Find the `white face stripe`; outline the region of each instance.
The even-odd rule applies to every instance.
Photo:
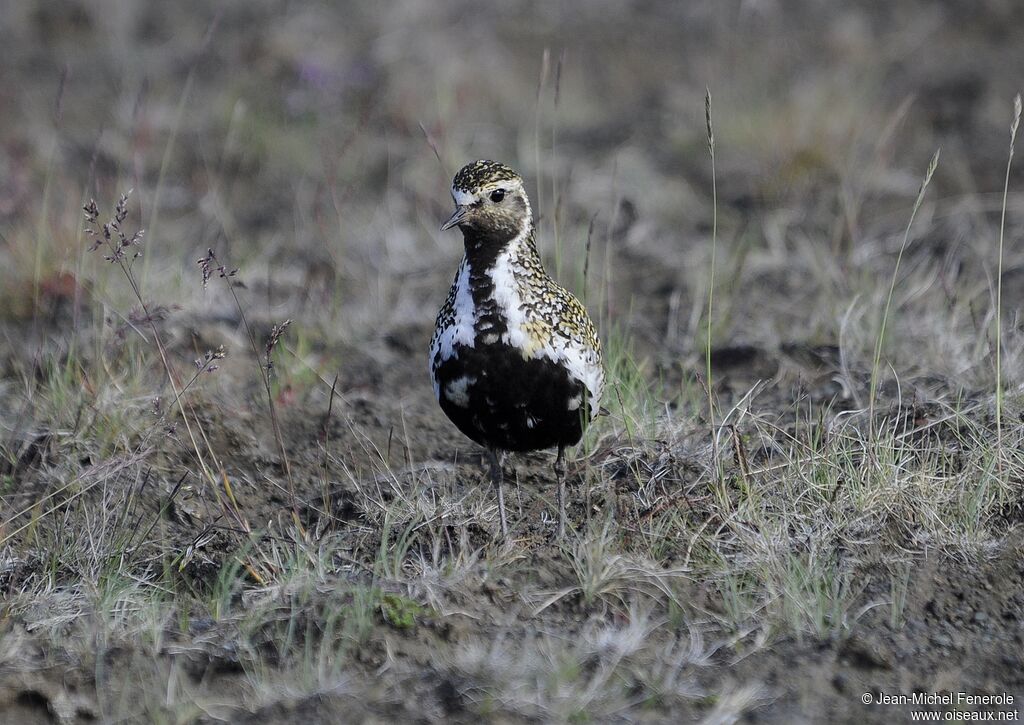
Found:
[[[480,190],[479,194],[475,195],[455,187],[451,187],[451,194],[454,201],[457,205],[469,206],[475,203],[488,193],[494,189],[503,188],[509,191],[523,191],[523,187],[522,182],[515,180],[506,180],[508,181],[495,183]],[[527,205],[529,208],[529,203],[527,199]]]
[[[468,206],[473,204],[476,200],[475,196],[467,192],[454,188],[451,189],[451,194],[456,205]]]

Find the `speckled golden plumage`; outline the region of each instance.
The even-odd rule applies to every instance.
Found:
[[[521,181],[521,176],[510,167],[502,163],[488,160],[481,160],[466,165],[457,173],[452,182],[452,187],[460,191],[469,192],[484,190],[504,181]]]
[[[602,359],[600,339],[586,309],[579,300],[549,277],[545,271],[535,244],[533,229],[517,250],[511,260],[525,319],[521,327],[528,339],[528,345],[522,348],[523,357],[530,357],[560,340],[568,340],[593,353],[593,363],[600,368]],[[439,336],[454,323],[459,272],[457,272],[445,302],[437,315],[431,349],[435,348]],[[432,370],[436,372],[436,363],[432,362]]]

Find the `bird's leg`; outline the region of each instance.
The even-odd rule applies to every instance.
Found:
[[[502,465],[504,457],[504,453],[489,448],[490,468],[490,473],[492,481],[497,491],[501,530],[503,538],[508,538],[508,530],[504,498]]]
[[[565,506],[565,474],[566,470],[564,460],[564,455],[565,447],[560,444],[554,466],[554,470],[556,477],[557,485],[558,523],[557,537],[560,539],[564,538],[565,532],[566,513]]]

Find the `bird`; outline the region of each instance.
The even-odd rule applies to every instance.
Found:
[[[430,375],[435,397],[448,418],[465,436],[487,449],[491,482],[496,490],[502,537],[509,537],[503,486],[503,465],[508,453],[558,448],[554,468],[557,486],[558,539],[565,537],[565,448],[578,444],[588,423],[599,414],[605,380],[600,339],[583,303],[547,275],[536,244],[533,214],[522,176],[508,166],[488,159],[470,162],[455,174],[450,191],[456,208],[440,231],[458,227],[463,234],[464,252],[445,302],[438,313],[430,347]]]

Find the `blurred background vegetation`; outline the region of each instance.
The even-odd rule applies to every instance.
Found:
[[[98,275],[99,260],[82,257],[78,207],[90,195],[110,206],[120,192],[133,187],[132,220],[148,230],[144,264],[150,296],[192,308],[217,309],[224,300],[195,293],[193,263],[210,246],[243,270],[266,314],[298,316],[305,325],[324,324],[356,341],[410,325],[425,335],[459,252],[457,239],[435,231],[447,208],[450,174],[469,158],[497,157],[523,170],[542,221],[545,254],[572,261],[560,276],[574,282],[592,218],[597,232],[594,259],[626,261],[622,274],[595,273],[608,284],[605,314],[632,323],[653,343],[666,334],[677,352],[690,350],[695,322],[688,317],[702,298],[711,213],[702,101],[706,85],[714,98],[723,245],[804,257],[801,239],[823,254],[876,255],[879,238],[899,233],[928,157],[941,145],[944,157],[934,184],[946,210],[970,206],[977,224],[990,223],[1005,158],[1010,101],[1018,83],[1014,37],[1024,24],[1024,10],[1012,0],[929,3],[636,2],[475,4],[230,2],[226,3],[59,2],[7,4],[0,12],[4,62],[0,82],[0,222],[4,319],[25,321],[52,313],[66,295],[107,302],[120,293]],[[767,283],[780,295],[749,305],[738,299],[722,333],[762,344],[784,337],[833,337],[835,314],[861,290],[835,279],[825,298],[837,300],[821,315],[813,314],[820,274],[781,266]],[[942,245],[973,244],[972,230],[947,230]],[[664,322],[669,304],[686,319]],[[773,314],[744,322],[766,303]]]

